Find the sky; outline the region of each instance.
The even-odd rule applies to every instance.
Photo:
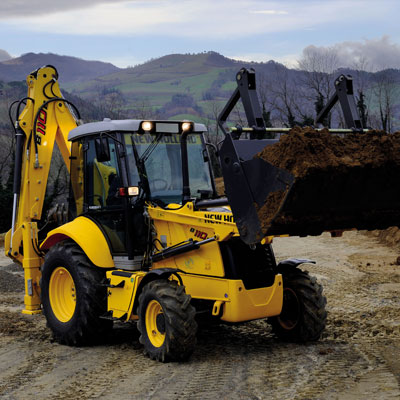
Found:
[[[400,0],[288,0],[272,1],[262,0],[76,0],[58,1],[54,0],[0,0],[0,48],[15,57],[30,52],[53,53],[109,62],[120,67],[134,66],[150,59],[173,53],[197,53],[205,51],[216,51],[227,57],[247,61],[267,61],[272,59],[294,67],[305,50],[323,51],[328,48],[335,48],[343,66],[352,66],[362,60],[367,62],[371,70],[390,67],[400,68],[400,29],[398,21],[400,6]]]

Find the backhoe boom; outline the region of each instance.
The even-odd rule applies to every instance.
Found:
[[[5,251],[8,256],[23,266],[25,273],[25,306],[24,313],[31,314],[40,312],[40,290],[39,285],[40,269],[43,259],[38,243],[38,222],[41,218],[54,145],[55,141],[69,171],[69,161],[71,145],[67,138],[69,131],[77,126],[77,119],[71,111],[69,102],[62,97],[58,83],[58,74],[54,66],[45,66],[33,72],[27,77],[28,95],[24,109],[17,118],[16,125],[16,150],[14,178],[14,196],[12,222],[12,228],[7,232],[5,240]]]

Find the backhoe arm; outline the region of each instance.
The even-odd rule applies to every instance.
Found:
[[[21,101],[26,101],[26,105],[16,121],[16,141],[14,183],[14,199],[12,221],[12,228],[7,232],[5,240],[5,254],[23,266],[25,275],[25,308],[24,313],[31,314],[40,312],[40,267],[43,261],[43,257],[38,245],[38,230],[37,223],[41,218],[54,145],[56,141],[68,171],[71,145],[67,138],[69,131],[78,125],[79,112],[76,118],[71,110],[71,103],[63,98],[58,83],[58,74],[54,66],[45,66],[31,73],[27,78],[28,94],[27,98]]]

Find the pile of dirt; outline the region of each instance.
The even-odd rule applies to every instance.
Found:
[[[378,238],[379,241],[393,247],[399,247],[400,249],[400,229],[397,227],[393,226],[385,230],[377,230],[369,232],[367,234],[375,237]]]
[[[258,204],[257,211],[264,233],[273,234],[312,235],[325,231],[356,228],[361,229],[383,229],[400,223],[400,187],[398,181],[400,174],[400,132],[391,135],[380,131],[374,131],[362,134],[356,133],[339,136],[331,134],[328,130],[318,131],[311,128],[300,128],[296,127],[287,134],[282,136],[280,141],[265,148],[256,156],[281,169],[288,171],[294,178],[293,184],[285,190],[271,192],[262,205]]]
[[[224,196],[225,194],[225,189],[224,182],[222,177],[217,177],[219,178],[215,178],[215,185],[218,196]]]
[[[307,176],[315,167],[322,170],[333,167],[338,168],[370,165],[376,167],[391,161],[400,162],[400,132],[390,135],[382,131],[372,131],[362,134],[358,133],[346,134],[342,136],[331,134],[328,129],[317,131],[310,127],[303,128],[295,127],[288,134],[281,137],[280,141],[272,146],[267,146],[258,156],[276,166],[287,170],[297,177]]]

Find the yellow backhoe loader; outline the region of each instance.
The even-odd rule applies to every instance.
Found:
[[[219,153],[228,197],[219,197],[216,192],[208,148],[204,139],[205,125],[186,121],[111,120],[82,124],[78,110],[72,103],[63,98],[59,88],[57,70],[46,65],[27,76],[28,96],[19,102],[18,107],[25,106],[15,119],[16,143],[12,227],[5,239],[5,253],[23,267],[25,276],[25,314],[43,313],[56,341],[69,345],[84,345],[101,338],[112,326],[113,321],[137,321],[145,354],[161,362],[186,360],[195,348],[198,317],[204,314],[217,320],[235,323],[268,317],[274,333],[283,340],[305,342],[319,339],[326,322],[326,300],[316,279],[297,267],[311,260],[291,259],[276,263],[271,244],[274,236],[260,225],[254,193],[261,203],[275,187],[262,179],[257,185],[256,176],[272,174],[252,156],[265,146],[277,142],[255,137],[263,127],[250,125],[251,138],[241,140],[237,129],[227,133]],[[53,149],[56,141],[70,174],[69,209],[59,226],[51,230],[39,227]],[[255,87],[247,83],[234,97],[220,118],[222,126],[239,94],[254,99]],[[282,225],[282,229],[273,229],[275,235],[316,233],[312,225],[286,233],[288,226]],[[281,185],[289,188],[291,177],[279,170],[271,172]],[[238,83],[254,76],[253,72],[242,70]],[[321,230],[336,230],[333,226],[317,226]],[[245,110],[254,110],[254,105],[245,105]],[[339,228],[354,228],[341,224]]]

